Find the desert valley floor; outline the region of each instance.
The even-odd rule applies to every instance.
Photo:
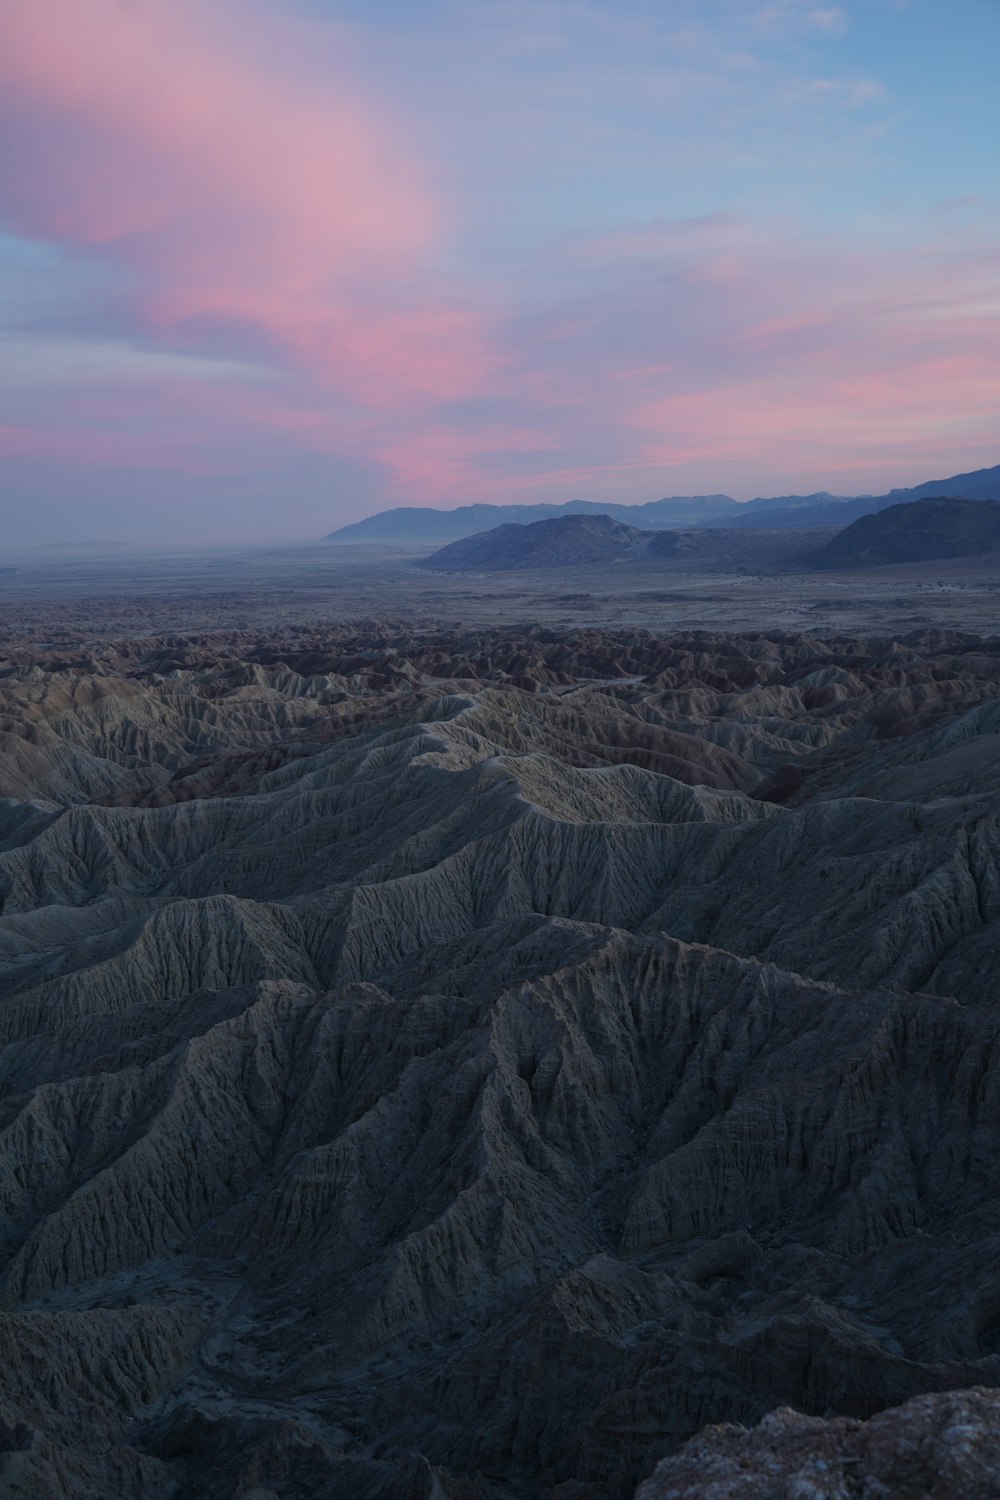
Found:
[[[625,570],[491,581],[417,576],[403,562],[233,558],[29,562],[1,580],[0,691],[0,1481],[13,1497],[221,1500],[626,1500],[669,1452],[713,1422],[754,1423],[783,1404],[819,1418],[865,1418],[925,1393],[1000,1386],[1000,638],[995,633],[998,574],[963,563],[853,577],[669,576],[653,590]]]
[[[401,620],[418,630],[444,625],[645,628],[661,634],[679,628],[885,634],[943,625],[990,634],[1000,618],[1000,554],[919,565],[821,573],[775,567],[774,549],[753,532],[732,534],[732,555],[693,564],[683,557],[658,559],[655,565],[634,563],[495,573],[450,573],[420,568],[418,553],[371,546],[217,552],[175,551],[140,556],[84,547],[68,553],[42,548],[20,555],[0,571],[0,606],[5,638],[28,643],[147,635],[154,632],[275,627],[377,618]]]

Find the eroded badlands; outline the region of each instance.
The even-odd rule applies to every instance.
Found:
[[[428,629],[370,625],[156,636],[74,649],[9,646],[0,666],[0,1296],[0,1477],[12,1496],[405,1500],[594,1500],[629,1496],[661,1459],[712,1422],[753,1424],[777,1406],[860,1419],[927,1392],[1000,1385],[1000,869],[1000,640],[941,630],[893,638]]]

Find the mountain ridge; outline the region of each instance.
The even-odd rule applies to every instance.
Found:
[[[524,524],[511,523],[452,542],[417,561],[419,568],[447,572],[499,572],[642,562],[670,572],[771,573],[798,568],[806,556],[804,545],[807,534],[800,529],[746,531],[717,527],[686,530],[642,530],[602,515],[571,515]],[[833,528],[817,528],[813,535],[832,540]]]
[[[420,562],[425,567],[459,570],[481,568],[492,571],[526,567],[566,566],[613,561],[642,556],[652,538],[659,535],[672,536],[673,532],[659,533],[630,526],[610,516],[572,514],[525,523],[511,523],[449,543]]]
[[[450,543],[419,560],[418,566],[432,570],[500,572],[518,569],[565,568],[632,561],[677,565],[681,570],[731,572],[847,569],[933,562],[987,554],[1000,547],[1000,501],[935,497],[904,501],[859,518],[839,530],[789,527],[779,530],[703,527],[686,531],[638,529],[606,516],[567,516],[524,524],[512,523]],[[805,541],[819,532],[822,539],[819,549],[807,549]]]
[[[811,556],[811,565],[823,569],[868,567],[944,560],[988,553],[1000,547],[1000,501],[947,496],[922,498],[896,504],[870,515],[858,518]]]
[[[970,499],[1000,499],[1000,465],[894,490],[880,496],[869,495],[841,497],[822,490],[805,496],[759,497],[743,503],[726,494],[670,497],[634,504],[575,500],[562,504],[510,505],[479,503],[450,510],[438,510],[431,507],[397,507],[342,526],[321,539],[327,543],[348,544],[381,542],[421,546],[440,545],[511,523],[525,524],[572,514],[606,515],[624,523],[654,530],[726,526],[780,529],[785,527],[844,525],[857,518],[905,500],[951,494]]]

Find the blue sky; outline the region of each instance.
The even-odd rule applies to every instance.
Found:
[[[0,507],[9,539],[307,537],[386,505],[585,498],[643,501],[666,493],[876,490],[1000,461],[1000,234],[995,93],[998,2],[722,0],[357,3],[311,0],[9,0],[0,16]]]

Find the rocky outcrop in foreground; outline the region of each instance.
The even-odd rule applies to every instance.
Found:
[[[922,1397],[864,1422],[843,1418],[827,1420],[807,1417],[786,1408],[773,1412],[752,1430],[730,1426],[709,1428],[674,1457],[662,1462],[651,1479],[640,1487],[636,1500],[929,1500],[995,1500],[1000,1491],[1000,1391],[979,1389]]]

